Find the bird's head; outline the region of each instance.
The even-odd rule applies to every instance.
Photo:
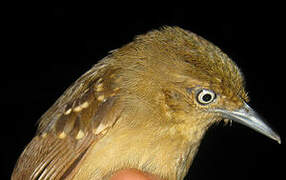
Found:
[[[152,31],[144,35],[137,37],[133,42],[114,52],[117,57],[124,57],[124,62],[129,61],[126,69],[130,70],[128,74],[129,78],[128,82],[134,86],[140,96],[144,98],[148,97],[153,104],[157,104],[156,108],[162,110],[171,121],[181,125],[181,130],[187,132],[189,128],[196,129],[203,132],[211,125],[222,120],[231,120],[245,125],[275,140],[280,143],[280,137],[267,124],[247,103],[249,100],[244,85],[244,77],[237,65],[224,53],[217,47],[200,36],[177,27],[166,27],[158,31]],[[138,81],[134,83],[130,83],[131,73]],[[160,102],[164,102],[162,106],[159,106]]]

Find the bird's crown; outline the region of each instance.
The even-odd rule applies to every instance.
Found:
[[[132,71],[140,71],[140,69],[149,74],[154,82],[157,78],[159,84],[166,82],[168,87],[170,82],[189,81],[198,82],[206,88],[211,90],[226,97],[232,101],[241,104],[241,101],[248,101],[248,97],[244,87],[244,79],[242,74],[236,64],[224,53],[220,49],[210,42],[199,36],[191,32],[182,29],[178,27],[170,27],[166,26],[159,30],[155,30],[143,35],[137,36],[134,41],[113,52],[113,55],[125,62],[131,59],[128,63],[128,69],[132,69]],[[193,83],[195,86],[197,83]]]

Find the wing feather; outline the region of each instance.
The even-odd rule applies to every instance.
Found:
[[[37,179],[41,180],[50,179],[58,179],[71,178],[76,172],[78,164],[84,159],[86,153],[91,145],[101,139],[120,117],[122,109],[115,106],[118,99],[118,88],[113,89],[114,86],[111,74],[116,70],[110,70],[103,71],[100,64],[95,66],[89,71],[81,77],[69,88],[65,92],[56,102],[40,119],[40,123],[37,134],[28,145],[23,152],[17,162],[12,175],[12,179]]]

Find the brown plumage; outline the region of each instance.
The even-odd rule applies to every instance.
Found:
[[[246,105],[248,98],[244,86],[244,80],[240,71],[233,61],[216,46],[197,35],[177,27],[165,27],[160,30],[155,30],[143,35],[137,36],[134,41],[112,52],[77,80],[55,103],[40,119],[37,133],[21,155],[12,174],[12,179],[108,179],[115,172],[121,169],[134,168],[167,179],[183,179],[189,168],[198,149],[201,139],[208,128],[214,123],[226,118],[242,123],[280,142],[279,136],[263,123],[250,107]]]

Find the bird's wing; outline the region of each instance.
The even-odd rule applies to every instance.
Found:
[[[80,78],[69,88],[65,92],[47,112],[40,118],[40,122],[37,134],[28,145],[23,152],[17,162],[12,175],[12,179],[61,179],[72,176],[75,173],[77,165],[83,160],[91,145],[95,143],[101,139],[115,123],[119,119],[122,109],[115,105],[117,102],[119,88],[113,88],[112,79],[113,70],[101,71],[103,65],[97,65]]]

